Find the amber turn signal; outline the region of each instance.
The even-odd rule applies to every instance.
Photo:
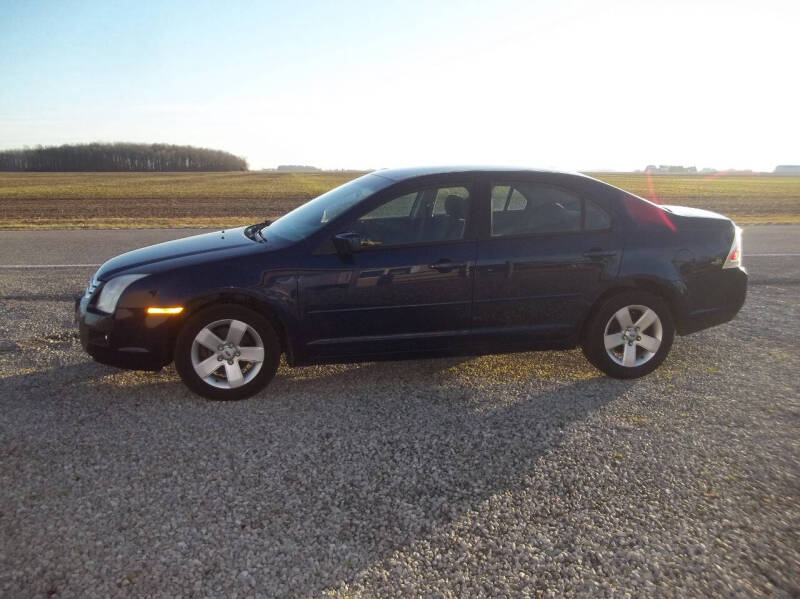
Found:
[[[160,307],[147,307],[147,313],[153,315],[175,315],[180,313],[183,311],[183,307],[168,307],[164,308]]]

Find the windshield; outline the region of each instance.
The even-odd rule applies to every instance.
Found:
[[[263,232],[267,239],[274,236],[292,241],[296,241],[306,238],[320,229],[326,224],[366,197],[392,184],[391,180],[372,174],[368,174],[329,191],[291,211],[271,224]]]

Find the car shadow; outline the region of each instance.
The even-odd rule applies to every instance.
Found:
[[[256,589],[270,587],[279,595],[308,596],[352,579],[359,571],[457,521],[495,495],[513,490],[543,455],[558,448],[569,436],[572,425],[583,423],[636,384],[593,375],[580,378],[571,375],[586,370],[573,351],[546,354],[371,363],[290,370],[283,367],[269,389],[252,400],[227,404],[203,401],[183,389],[172,370],[159,374],[127,373],[88,362],[0,378],[0,403],[9,423],[24,417],[19,410],[35,410],[43,440],[65,447],[63,455],[50,464],[36,464],[63,485],[61,518],[80,518],[70,510],[72,478],[60,480],[65,463],[80,463],[87,447],[120,471],[133,459],[138,465],[136,488],[109,489],[116,477],[93,481],[90,467],[83,468],[84,486],[102,486],[115,503],[100,500],[91,525],[99,543],[108,542],[103,527],[131,513],[159,512],[174,513],[179,524],[166,544],[173,547],[191,538],[189,555],[173,557],[172,569],[189,568],[190,556],[228,553],[245,541],[270,571],[251,571]],[[116,535],[125,538],[118,550],[139,569],[147,532],[133,525]],[[208,557],[197,574],[209,588],[231,576],[223,565]],[[197,513],[196,496],[217,497],[211,503],[224,506],[219,514]],[[37,439],[17,439],[20,457],[36,451]],[[205,535],[201,541],[180,526],[195,527],[194,518],[202,519]],[[541,498],[568,491],[555,478]],[[144,500],[138,496],[143,489],[157,490]],[[532,386],[526,377],[537,372],[539,377]],[[171,477],[177,467],[190,470]]]

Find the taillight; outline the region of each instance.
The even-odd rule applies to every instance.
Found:
[[[722,268],[737,268],[741,266],[742,262],[742,228],[735,226],[734,240]]]

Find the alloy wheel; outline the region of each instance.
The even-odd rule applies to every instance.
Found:
[[[262,366],[265,358],[264,343],[256,330],[245,322],[233,319],[216,320],[202,328],[195,337],[191,349],[191,362],[196,374],[208,384],[219,389],[233,389],[246,384],[256,377]]]
[[[663,337],[663,325],[657,313],[652,309],[642,305],[630,305],[617,310],[607,322],[604,332],[604,344],[607,354],[615,363],[625,367],[638,367],[650,361],[656,354],[660,348]]]

